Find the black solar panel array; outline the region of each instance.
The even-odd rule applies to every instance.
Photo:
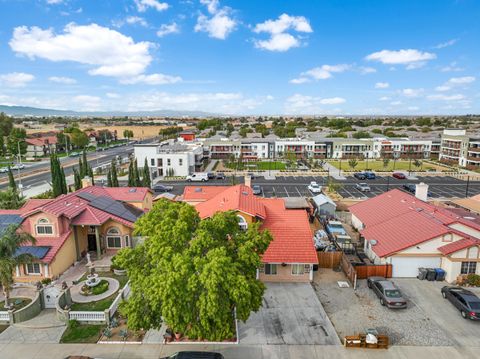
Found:
[[[18,225],[22,222],[22,218],[20,215],[14,214],[3,214],[1,215],[0,216],[0,235],[3,235],[4,231],[11,225]]]
[[[102,197],[97,197],[90,201],[90,205],[95,208],[99,209],[116,216],[131,222],[135,222],[144,212],[133,206],[117,201],[105,196],[100,196]]]

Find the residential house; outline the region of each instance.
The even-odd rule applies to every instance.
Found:
[[[0,223],[14,215],[21,218],[21,226],[22,230],[32,235],[36,240],[35,244],[24,245],[18,253],[30,253],[36,258],[33,262],[16,268],[14,279],[18,282],[36,282],[44,278],[56,278],[90,251],[93,257],[99,257],[116,253],[119,249],[132,246],[133,242],[132,232],[134,223],[145,211],[150,209],[152,201],[152,194],[149,189],[136,187],[107,188],[95,186],[88,186],[75,192],[52,199],[43,200],[33,199],[28,200],[22,208],[16,211],[0,211]]]
[[[349,209],[352,214],[352,223],[360,232],[361,236],[364,240],[364,249],[367,256],[376,264],[392,264],[392,277],[416,277],[420,267],[431,268],[443,268],[446,272],[446,280],[453,283],[460,274],[480,273],[478,262],[480,262],[480,222],[476,218],[460,215],[446,208],[431,204],[425,201],[425,192],[429,190],[424,186],[417,186],[417,192],[415,196],[397,189],[391,190],[368,200],[353,205]]]
[[[313,266],[319,263],[313,241],[313,235],[309,222],[307,211],[303,209],[287,209],[284,200],[279,198],[262,198],[254,195],[250,187],[243,185],[226,187],[216,186],[212,191],[212,186],[187,186],[184,191],[183,200],[193,204],[202,219],[208,218],[220,211],[235,211],[241,227],[247,229],[251,223],[260,222],[262,230],[267,230],[272,234],[273,239],[262,258],[263,265],[258,270],[258,278],[266,282],[307,282],[313,280]]]
[[[55,152],[56,151],[57,139],[56,135],[49,135],[26,138],[25,141],[27,145],[26,152],[26,157],[43,157]]]

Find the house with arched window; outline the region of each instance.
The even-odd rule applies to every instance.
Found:
[[[27,244],[20,249],[18,253],[29,253],[36,259],[27,265],[17,267],[14,274],[14,280],[18,282],[36,282],[45,278],[56,278],[76,262],[84,257],[89,253],[92,259],[110,257],[122,248],[134,246],[134,239],[132,235],[134,222],[142,215],[152,207],[152,193],[148,188],[130,187],[109,188],[96,186],[89,186],[75,192],[60,196],[55,199],[45,200],[30,199],[16,214],[21,218],[22,229],[36,238],[35,244]],[[5,211],[0,211],[0,217],[8,215]]]

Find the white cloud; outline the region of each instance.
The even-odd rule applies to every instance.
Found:
[[[452,88],[451,87],[446,85],[443,85],[435,87],[435,91],[441,92],[448,91]]]
[[[96,96],[86,95],[77,95],[72,98],[72,101],[82,108],[85,111],[92,111],[97,110],[100,108],[101,104],[101,98]]]
[[[157,73],[146,75],[144,74],[129,78],[121,79],[120,82],[124,84],[136,84],[141,83],[149,85],[157,85],[172,84],[177,83],[182,81],[182,78],[178,76],[173,76]]]
[[[345,103],[347,101],[343,98],[339,97],[325,98],[317,97],[306,95],[298,94],[294,94],[286,99],[285,106],[285,112],[293,114],[302,114],[325,113],[336,113],[341,111],[338,109],[326,110],[321,107],[321,105],[333,105]]]
[[[324,65],[317,67],[311,69],[307,71],[301,73],[299,78],[297,78],[290,80],[290,83],[296,84],[300,84],[308,82],[312,80],[324,80],[333,77],[332,73],[341,73],[346,71],[350,69],[352,65],[344,64],[339,64],[335,65]]]
[[[48,80],[51,82],[63,84],[75,84],[77,81],[75,79],[68,77],[63,77],[53,76],[48,78]]]
[[[144,18],[137,16],[128,16],[125,20],[126,23],[132,25],[137,24],[146,27],[148,27],[148,23],[147,22]]]
[[[372,73],[376,73],[378,71],[375,68],[371,67],[366,67],[360,66],[358,69],[362,75],[364,75]]]
[[[457,39],[451,39],[451,40],[441,43],[440,43],[433,47],[436,49],[440,49],[448,47],[453,45],[459,40]]]
[[[389,88],[390,84],[387,82],[378,82],[375,84],[375,88],[378,89],[384,89]]]
[[[397,106],[402,104],[402,102],[400,101],[394,101],[390,103],[390,105]]]
[[[16,87],[14,88],[22,87],[26,86],[26,84],[34,80],[35,78],[33,75],[21,72],[15,72],[11,73],[5,74],[0,75],[0,84],[7,87]]]
[[[295,36],[286,31],[294,31],[300,33],[309,33],[313,32],[308,20],[302,16],[291,16],[285,13],[275,20],[268,20],[255,26],[253,30],[256,33],[266,33],[271,35],[268,39],[264,40],[255,39],[254,42],[256,48],[265,49],[263,50],[284,52],[292,48],[300,46],[301,42],[301,37],[297,35]]]
[[[116,77],[124,81],[143,74],[152,60],[149,50],[152,44],[148,42],[136,42],[130,37],[126,36],[119,32],[96,24],[84,25],[77,25],[72,23],[65,26],[63,34],[55,34],[52,29],[44,30],[38,27],[30,27],[22,26],[14,29],[13,36],[9,43],[12,50],[18,54],[27,56],[31,59],[40,58],[56,62],[65,61],[71,61],[83,64],[90,65],[89,75],[96,75]]]
[[[46,0],[47,4],[52,5],[60,4],[63,3],[64,0]]]
[[[458,63],[454,61],[455,62],[452,62],[448,65],[441,68],[440,69],[441,72],[459,72],[464,70],[465,69],[460,67],[456,64]]]
[[[448,83],[453,84],[468,84],[473,82],[477,79],[475,77],[471,76],[466,76],[464,77],[458,77],[450,78],[448,81]]]
[[[401,89],[401,94],[406,97],[419,97],[423,94],[424,90],[423,88],[414,89],[412,88],[406,88],[402,90]]]
[[[381,101],[387,101],[391,100],[391,97],[385,96],[381,97],[378,99]]]
[[[331,98],[324,98],[319,100],[319,103],[325,105],[341,104],[346,102],[347,101],[343,98],[339,97],[335,97]]]
[[[107,98],[113,99],[120,98],[120,95],[117,93],[109,92],[105,94]]]
[[[429,60],[436,59],[436,54],[427,52],[423,52],[415,49],[402,49],[397,51],[393,50],[384,50],[370,54],[365,59],[369,61],[376,61],[380,62],[384,64],[393,65],[405,65],[407,69],[414,69],[423,66]]]
[[[179,33],[180,31],[180,29],[177,23],[173,22],[169,24],[162,24],[156,34],[157,34],[157,36],[161,37],[165,36],[169,34]]]
[[[431,95],[427,96],[427,99],[431,100],[450,101],[457,101],[464,100],[466,97],[464,95],[460,94],[449,95],[439,94],[434,94],[436,95]]]
[[[219,8],[219,4],[217,0],[201,0],[202,4],[207,6],[207,11],[212,15],[211,17],[201,14],[197,17],[197,22],[194,28],[195,32],[204,32],[208,33],[208,36],[214,38],[223,40],[227,38],[230,33],[234,31],[237,25],[237,21],[231,16],[231,9],[227,7]]]
[[[407,107],[407,110],[411,111],[415,111],[419,110],[419,107],[417,106],[411,106]]]
[[[168,9],[169,7],[168,3],[161,2],[157,0],[135,0],[135,3],[139,12],[143,12],[147,11],[148,8],[153,8],[158,11],[163,11]]]

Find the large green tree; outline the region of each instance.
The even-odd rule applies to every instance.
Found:
[[[88,137],[84,132],[77,128],[74,128],[70,134],[71,141],[73,145],[77,147],[82,149],[86,147],[87,146],[89,142],[89,138]]]
[[[18,149],[20,149],[20,154],[25,154],[27,146],[26,142],[25,141],[26,137],[26,133],[25,129],[17,128],[12,128],[7,138],[7,148],[9,152],[13,155],[18,155]]]
[[[17,187],[12,170],[10,166],[8,166],[8,170],[9,188],[10,188],[15,191],[17,191]]]
[[[162,319],[170,328],[191,338],[203,338],[216,341],[232,338],[235,333],[233,317],[235,310],[238,319],[246,321],[252,311],[256,311],[262,306],[262,298],[265,288],[264,284],[256,279],[256,270],[261,264],[261,256],[267,248],[272,238],[268,231],[260,231],[258,223],[251,224],[246,231],[239,228],[237,215],[233,212],[219,212],[209,219],[200,220],[195,208],[183,202],[172,202],[161,198],[150,211],[136,222],[134,233],[146,237],[145,241],[134,248],[125,248],[118,253],[114,263],[127,270],[132,291],[130,297],[122,306],[122,312],[128,317],[129,327],[136,329],[141,328],[148,329],[161,327]]]
[[[19,247],[26,244],[35,243],[35,239],[31,236],[21,230],[19,225],[9,225],[0,236],[0,283],[3,289],[5,300],[4,308],[9,308],[10,304],[9,302],[11,285],[13,284],[13,274],[17,265],[25,264],[31,262],[33,258],[30,254],[24,254],[16,255]]]
[[[68,189],[66,183],[66,179],[63,167],[61,166],[60,161],[56,154],[52,154],[50,157],[50,164],[52,183],[52,188],[53,194],[55,198],[62,194],[68,194]]]
[[[18,209],[23,206],[24,202],[25,204],[25,199],[15,190],[11,188],[8,188],[8,189],[0,191],[0,209]]]
[[[116,160],[114,159],[112,159],[110,171],[111,177],[111,187],[119,187],[118,177],[117,175]]]
[[[145,158],[145,159],[143,170],[142,186],[146,187],[150,188],[151,184],[151,180],[150,171],[148,164],[147,158]]]

